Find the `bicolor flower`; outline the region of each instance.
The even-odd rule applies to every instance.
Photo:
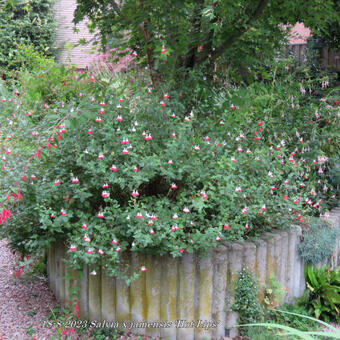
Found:
[[[173,219],[177,219],[178,217],[177,213],[175,213],[172,218]]]
[[[120,249],[122,248],[118,247],[116,248],[116,252],[118,252],[122,250]]]
[[[75,245],[71,245],[69,249],[71,251],[76,251],[77,249]]]
[[[231,109],[235,109],[236,108],[234,104],[233,103],[230,107]]]
[[[236,162],[236,159],[233,157],[231,157],[231,160],[232,162]]]
[[[197,151],[201,150],[199,149],[201,148],[197,145],[193,147],[195,148],[194,149]]]
[[[165,54],[167,51],[164,45],[163,44],[161,51],[162,54]]]
[[[244,214],[246,214],[248,212],[248,208],[246,207],[244,208],[243,208],[241,213]]]
[[[273,175],[271,171],[268,171],[268,176],[271,178],[273,178]]]
[[[190,122],[191,121],[189,116],[187,116],[183,119],[185,119],[185,121]]]
[[[140,195],[138,191],[136,190],[132,190],[134,191],[130,194],[134,197],[138,197]]]
[[[56,186],[61,184],[60,180],[58,179],[54,181],[54,185]]]
[[[184,213],[190,213],[190,209],[189,211],[188,207],[185,207],[183,210]]]
[[[92,254],[93,252],[93,248],[89,248],[87,251],[88,254]]]
[[[266,205],[264,204],[261,208],[262,211],[267,211]]]
[[[168,94],[164,94],[163,98],[166,99],[168,99],[170,96]]]
[[[52,218],[55,218],[55,215],[53,213],[49,216]]]
[[[221,241],[221,237],[219,236],[217,236],[216,239],[217,242]]]
[[[72,178],[72,183],[79,183],[79,179],[77,177],[73,177],[75,178]]]
[[[171,117],[174,118],[176,117],[175,113],[172,113]]]
[[[164,101],[162,101],[161,100],[160,105],[165,106],[166,105]]]
[[[238,147],[237,152],[242,153],[243,151],[244,150],[240,147]]]
[[[174,183],[172,183],[171,188],[172,189],[176,189],[179,187]]]
[[[100,159],[104,159],[105,157],[102,153],[98,155],[97,158]]]
[[[135,166],[133,169],[134,172],[138,172],[140,169],[139,168]]]
[[[109,187],[109,184],[108,183],[104,183],[102,186],[103,189],[105,189]]]
[[[229,227],[226,223],[223,227],[225,229],[230,229],[230,225]]]
[[[143,267],[142,265],[141,270],[143,272],[147,271],[147,269],[144,265]]]
[[[183,253],[184,251],[183,247],[182,249],[181,247],[179,250],[180,253]]]
[[[85,230],[89,229],[88,228],[86,224],[84,222],[81,227]]]
[[[129,155],[129,152],[127,148],[124,148],[122,152],[122,153],[127,155],[128,153]]]
[[[35,179],[38,178],[34,175],[31,175],[30,177],[31,179]]]
[[[176,223],[175,225],[171,226],[171,231],[176,231],[180,230],[180,229]]]
[[[249,227],[247,223],[244,227],[245,229],[249,229]]]
[[[98,252],[100,255],[104,255],[104,251],[101,249],[99,249]]]
[[[118,171],[118,168],[114,165],[113,164],[110,168],[111,171]]]
[[[137,57],[138,55],[136,51],[133,51],[132,54],[132,56]]]
[[[112,244],[117,245],[118,245],[118,241],[114,239],[112,240]]]
[[[169,160],[168,163],[169,165],[173,165],[175,163],[171,160]]]
[[[148,226],[153,225],[155,223],[151,218],[148,222]]]
[[[103,120],[99,117],[98,116],[95,120],[95,122],[101,122]]]
[[[242,188],[240,187],[236,187],[235,192],[242,192]]]
[[[85,236],[83,238],[85,242],[90,242],[90,239],[86,233]]]
[[[98,218],[104,218],[104,216],[103,212],[99,212],[97,215]]]
[[[150,133],[149,135],[145,136],[144,140],[147,141],[152,140],[152,137]]]
[[[150,229],[149,233],[152,234],[156,233],[155,232],[153,229]]]
[[[225,123],[222,119],[219,124],[221,125],[225,125]]]
[[[103,191],[101,196],[104,198],[108,198],[110,195],[110,193],[106,191]]]
[[[123,138],[122,142],[120,143],[123,144],[129,144],[130,142],[128,138]]]
[[[136,216],[138,218],[142,219],[143,217],[143,216],[139,211]]]
[[[123,119],[119,114],[116,119],[116,121],[120,122],[124,120]]]
[[[66,215],[66,211],[64,209],[60,209],[62,210],[60,211],[61,215],[65,216]]]
[[[249,149],[247,149],[246,153],[249,154],[251,153],[251,150]]]

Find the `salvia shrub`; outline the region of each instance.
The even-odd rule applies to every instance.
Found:
[[[28,82],[10,97],[2,98],[1,104],[2,191],[4,195],[1,218],[2,234],[9,238],[12,247],[24,252],[40,250],[59,238],[66,243],[71,264],[80,268],[84,263],[106,266],[108,273],[117,274],[121,254],[127,251],[178,256],[195,250],[203,252],[223,242],[245,239],[275,229],[289,228],[292,222],[303,221],[305,215],[317,214],[326,210],[325,199],[332,196],[331,189],[325,194],[327,179],[322,167],[328,159],[317,159],[325,153],[308,146],[324,141],[324,131],[318,125],[318,120],[311,108],[316,108],[329,122],[325,128],[336,122],[335,107],[325,101],[309,104],[296,84],[288,89],[297,97],[288,99],[282,98],[282,87],[274,85],[269,99],[265,94],[262,101],[254,95],[255,89],[249,90],[246,102],[242,101],[243,89],[228,89],[215,100],[211,100],[209,112],[202,108],[203,100],[188,110],[186,97],[191,94],[173,90],[157,92],[145,85],[143,75],[137,74],[133,77],[95,78],[85,74],[69,73],[67,78],[53,65],[46,71],[25,76],[35,78],[31,90]],[[295,114],[302,121],[311,120],[314,124],[297,134],[289,119]],[[49,84],[54,93],[43,93],[38,82]],[[279,119],[284,120],[284,125],[277,131]],[[142,265],[141,272],[149,269]]]

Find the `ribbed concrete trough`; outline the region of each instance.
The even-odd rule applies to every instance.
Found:
[[[305,288],[304,275],[304,264],[299,257],[297,248],[300,241],[301,229],[293,226],[289,231],[266,234],[254,242],[246,242],[226,243],[210,251],[208,256],[202,257],[197,254],[185,254],[180,258],[134,254],[124,256],[122,261],[130,266],[131,270],[137,270],[144,264],[148,269],[128,287],[122,279],[106,276],[104,268],[94,276],[90,275],[92,269],[85,266],[80,281],[79,302],[80,318],[99,322],[104,320],[115,327],[129,329],[133,332],[171,340],[210,339],[219,339],[224,336],[237,336],[237,314],[230,309],[233,302],[233,292],[238,271],[245,266],[252,272],[259,282],[260,288],[259,299],[263,298],[265,285],[270,283],[273,274],[287,292],[285,302],[293,301],[293,297],[300,296]],[[50,287],[61,302],[70,296],[70,283],[65,278],[67,271],[63,259],[66,255],[66,247],[60,242],[53,245],[48,251],[48,272]],[[340,209],[334,209],[328,218],[336,225],[340,225]],[[334,251],[332,266],[336,267],[340,259],[340,241]]]

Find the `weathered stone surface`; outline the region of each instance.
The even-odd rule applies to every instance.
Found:
[[[160,305],[161,301],[160,297],[161,291],[161,257],[158,256],[146,255],[146,265],[148,269],[145,273],[146,273],[146,289],[145,293],[146,299],[146,321],[159,321],[161,316],[160,309]],[[146,328],[146,334],[153,337],[156,337],[160,335],[160,328]]]
[[[237,242],[235,243],[227,243],[228,251],[228,268],[229,276],[228,274],[227,295],[227,304],[226,309],[227,313],[226,322],[226,328],[230,329],[230,336],[233,337],[238,334],[238,328],[234,327],[237,323],[238,317],[238,313],[231,310],[231,307],[234,302],[234,298],[232,292],[235,288],[235,286],[238,276],[238,270],[239,272],[244,264],[243,258],[244,248],[242,243]]]
[[[196,272],[195,259],[193,254],[185,254],[185,256],[181,257],[179,263],[179,272],[181,273],[179,277],[179,292],[178,311],[178,320],[185,320],[189,322],[195,321],[195,278]],[[194,328],[190,327],[183,327],[183,324],[181,323],[177,330],[177,339],[194,340]]]
[[[228,278],[228,249],[223,245],[216,249],[215,254],[215,258],[213,272],[214,272],[213,281],[213,290],[212,313],[212,319],[217,322],[217,328],[212,329],[212,334],[213,338],[219,338],[225,335],[226,308],[226,290]]]
[[[179,276],[178,273],[178,264],[179,260],[167,255],[163,257],[162,273],[161,280],[161,303],[160,314],[161,312],[160,320],[166,322],[172,322],[171,327],[165,327],[160,329],[161,338],[172,340],[176,340],[177,336],[177,330],[173,324],[177,318],[177,293]]]
[[[267,262],[267,243],[263,239],[259,239],[257,240],[256,241],[256,260],[255,267],[256,277],[259,283],[259,294],[258,296],[260,301],[262,301],[264,297],[264,289],[266,281],[266,274],[267,270],[266,266]]]
[[[97,321],[102,319],[102,315],[101,313],[102,309],[101,302],[101,271],[97,271],[97,275],[89,275],[88,280],[88,319]],[[92,272],[93,268],[91,268],[90,273]]]
[[[202,324],[195,328],[195,339],[200,340],[207,339],[211,339],[212,333],[212,329],[205,325],[211,322],[212,318],[212,309],[213,287],[213,269],[214,257],[213,252],[210,252],[208,256],[203,258],[198,256],[197,277],[197,293],[198,299],[197,314],[196,321],[202,321]]]

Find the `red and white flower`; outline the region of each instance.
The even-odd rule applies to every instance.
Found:
[[[105,189],[109,187],[109,184],[108,183],[104,183],[102,186],[103,189]]]
[[[138,197],[140,195],[138,191],[136,190],[132,190],[134,191],[130,194],[134,197]]]
[[[79,183],[79,179],[77,177],[73,177],[75,178],[72,178],[72,183]]]
[[[148,270],[145,266],[142,266],[141,269],[142,272],[144,272]]]
[[[197,151],[201,150],[199,149],[201,148],[197,145],[193,147],[195,148],[194,149]]]
[[[142,219],[143,217],[143,216],[139,211],[136,216],[138,218]]]
[[[164,101],[162,101],[161,100],[160,105],[165,106],[166,105]]]
[[[97,215],[98,218],[104,218],[104,216],[103,212],[99,212]]]
[[[167,94],[164,94],[163,98],[166,99],[170,98],[171,97]]]
[[[71,245],[69,249],[71,251],[76,251],[77,249],[75,245]]]
[[[129,155],[129,152],[127,148],[124,148],[122,152],[122,153],[127,155],[128,153]]]
[[[103,159],[106,157],[101,153],[96,157],[99,159]]]
[[[118,115],[116,119],[116,121],[120,122],[124,120],[123,119],[122,116]]]
[[[230,229],[230,225],[229,227],[226,223],[223,227],[225,229]]]
[[[101,249],[99,249],[98,252],[100,255],[104,255],[104,251]]]
[[[236,187],[235,190],[235,192],[242,192],[242,188],[240,187]]]
[[[152,229],[150,229],[149,234],[154,234],[156,232]]]
[[[95,122],[102,122],[102,121],[101,117],[97,117],[95,120]]]
[[[168,163],[169,165],[173,165],[175,163],[171,160],[169,160]]]
[[[112,244],[117,245],[118,245],[118,241],[114,239],[112,240]]]
[[[266,205],[264,204],[261,208],[262,211],[267,211]]]
[[[87,234],[85,234],[85,236],[83,238],[85,242],[90,242],[91,241]]]
[[[61,215],[65,216],[66,215],[66,211],[64,209],[60,209],[62,210],[60,211]]]
[[[173,219],[177,219],[178,217],[177,213],[175,213],[172,218]]]
[[[273,178],[273,175],[271,171],[268,171],[268,176],[271,178]]]
[[[85,230],[89,229],[88,228],[86,224],[84,222],[81,227]]]
[[[189,211],[188,207],[185,207],[183,210],[184,213],[190,213],[190,209]]]
[[[54,181],[54,185],[56,186],[61,184],[60,180],[58,179]]]
[[[107,191],[103,191],[101,195],[103,198],[108,198],[110,195],[111,194]]]
[[[219,236],[217,236],[216,239],[217,242],[221,241],[221,237]]]
[[[93,248],[89,248],[87,251],[88,254],[92,254],[93,252]]]
[[[114,165],[113,164],[110,168],[111,171],[118,171],[118,168]]]
[[[172,183],[171,188],[172,189],[176,189],[179,187],[174,183]]]
[[[122,250],[120,249],[122,248],[118,247],[115,249],[117,253],[118,252]]]

